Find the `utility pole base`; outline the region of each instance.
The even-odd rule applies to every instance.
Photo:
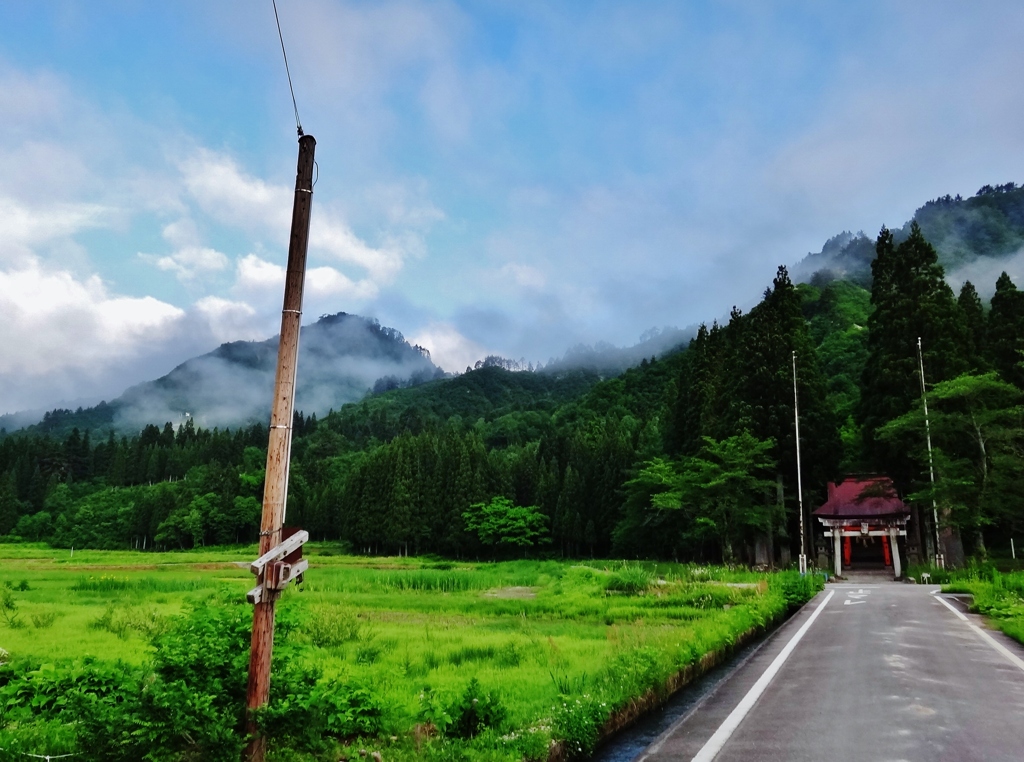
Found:
[[[799,556],[798,566],[799,564],[799,574],[804,575],[808,572],[807,557],[804,553]]]

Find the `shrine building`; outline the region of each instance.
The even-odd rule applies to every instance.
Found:
[[[907,535],[906,528],[911,511],[898,496],[891,479],[883,476],[845,478],[840,484],[828,483],[828,501],[813,512],[825,529],[824,536],[832,538],[834,573],[841,577],[844,568],[892,568],[895,579],[902,576],[900,538]]]

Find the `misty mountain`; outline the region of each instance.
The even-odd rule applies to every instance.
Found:
[[[954,281],[972,280],[982,293],[990,292],[1001,269],[1012,270],[1019,266],[1024,248],[1024,188],[1012,183],[982,187],[975,196],[966,199],[947,195],[927,202],[915,212],[914,217],[892,233],[897,244],[909,235],[911,222],[916,221],[927,239],[935,248],[948,276]],[[842,278],[869,287],[871,280],[870,266],[875,254],[874,248],[875,236],[845,231],[827,241],[820,252],[810,254],[793,268],[795,279],[806,281],[819,271],[830,277]]]
[[[74,411],[55,409],[30,429],[61,436],[75,426],[95,431],[108,428],[135,432],[150,423],[170,422],[176,426],[191,417],[201,427],[236,427],[253,422],[268,422],[277,359],[278,336],[261,342],[228,342],[207,354],[186,361],[161,378],[133,386],[113,401]],[[379,325],[378,321],[344,313],[326,316],[301,329],[296,410],[321,415],[362,398],[369,392],[412,386],[444,376],[444,372],[431,362],[428,350],[410,345],[399,331]]]
[[[603,377],[617,376],[644,360],[669,355],[684,348],[697,332],[696,325],[683,330],[672,326],[661,328],[652,328],[642,334],[638,343],[627,347],[618,347],[605,342],[599,342],[595,345],[579,344],[568,349],[562,358],[551,358],[543,371],[557,373],[574,370],[582,370],[591,372]]]

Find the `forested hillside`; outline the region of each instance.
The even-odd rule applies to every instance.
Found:
[[[968,198],[947,195],[927,202],[915,212],[913,218],[900,228],[893,230],[894,239],[898,244],[910,236],[912,225],[917,224],[936,251],[947,274],[953,274],[982,260],[1000,260],[1018,255],[1024,247],[1024,189],[1011,182],[1001,185],[982,187],[975,196]],[[875,256],[874,241],[863,233],[854,234],[846,231],[827,241],[821,252],[810,254],[794,269],[798,279],[810,279],[814,273],[824,271],[832,277],[841,277],[871,288],[871,264]],[[991,293],[991,284],[986,283],[987,293]]]
[[[46,413],[39,422],[27,428],[31,431],[63,438],[73,430],[137,432],[148,424],[172,421],[176,426],[191,418],[197,426],[241,427],[267,418],[267,405],[272,393],[277,355],[278,337],[259,342],[228,342],[207,354],[188,360],[158,379],[132,387],[111,402],[73,411],[60,409]],[[343,313],[323,316],[315,323],[301,328],[300,363],[303,370],[298,379],[295,403],[305,411],[325,413],[362,398],[369,391],[412,386],[445,375],[432,362],[425,348],[410,345],[397,330],[380,325],[377,321]],[[0,416],[0,428],[10,422],[12,430],[24,416]]]
[[[948,558],[982,552],[1024,526],[1024,512],[1016,488],[1024,474],[1024,355],[1024,296],[1005,272],[994,284],[965,282],[957,296],[923,228],[914,221],[904,233],[882,229],[872,246],[870,289],[824,271],[796,286],[784,266],[748,314],[734,309],[727,322],[701,326],[686,349],[651,358],[610,379],[587,370],[508,370],[517,365],[492,358],[460,376],[374,393],[323,416],[297,414],[287,520],[321,538],[343,539],[357,552],[492,557],[534,553],[754,561],[758,544],[773,554],[797,547],[793,367],[799,393],[805,503],[822,502],[827,481],[851,472],[889,473],[915,505],[938,503]],[[200,427],[191,419],[181,424],[154,422],[132,437],[75,428],[59,437],[41,427],[0,440],[0,534],[64,546],[178,548],[256,539],[267,433],[262,425],[225,429]],[[920,398],[920,366],[928,381],[937,483],[930,487]],[[1019,195],[1018,189],[983,194],[971,213]],[[971,241],[967,224],[950,227],[962,241]],[[978,291],[994,293],[986,307]],[[959,208],[956,199],[935,206]]]

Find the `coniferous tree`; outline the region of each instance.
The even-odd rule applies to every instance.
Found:
[[[875,437],[878,428],[909,411],[920,400],[920,383],[918,375],[917,342],[921,338],[927,382],[934,383],[952,378],[969,369],[969,337],[967,325],[946,282],[934,248],[926,241],[915,221],[908,238],[897,246],[891,232],[883,226],[876,242],[876,258],[872,264],[871,302],[874,308],[868,322],[868,356],[862,380],[862,392],[856,417],[862,428],[866,460],[871,466],[889,471],[898,470],[893,476],[905,482],[911,476],[906,458],[889,450]]]
[[[21,505],[18,499],[14,472],[10,471],[5,474],[0,474],[0,536],[8,534],[12,531],[18,522],[21,511]]]
[[[969,279],[962,285],[957,302],[968,331],[968,349],[970,362],[975,369],[983,369],[985,363],[984,356],[986,352],[986,320],[983,305],[976,289]]]
[[[1015,385],[1019,388],[1024,388],[1024,370],[1021,366],[1024,355],[1024,292],[1019,291],[1007,273],[1003,272],[997,281],[987,325],[989,355],[994,366],[1004,380]]]
[[[787,483],[795,487],[795,439],[793,381],[793,351],[797,357],[797,376],[800,405],[802,448],[806,455],[808,483],[824,483],[838,464],[841,447],[836,419],[827,402],[827,383],[820,370],[816,352],[801,310],[801,297],[790,280],[786,267],[780,267],[771,289],[766,291],[764,300],[749,313],[741,352],[737,352],[734,376],[736,380],[732,402],[741,412],[730,435],[746,430],[759,439],[776,442],[772,455]]]

